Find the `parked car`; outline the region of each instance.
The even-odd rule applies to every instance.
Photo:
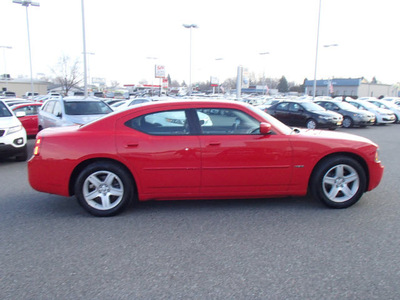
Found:
[[[26,146],[27,139],[27,135],[25,130],[21,123],[18,119],[4,102],[5,101],[0,100],[0,158],[10,157],[14,157],[18,161],[24,161],[28,158],[27,144]]]
[[[375,124],[387,124],[394,123],[395,121],[395,117],[394,113],[389,110],[380,108],[366,100],[348,100],[346,101],[358,108],[375,114],[376,119]]]
[[[0,93],[0,97],[5,98],[14,98],[16,97],[16,93],[15,92],[7,91],[3,91],[1,92]]]
[[[152,100],[148,98],[135,98],[133,99],[126,100],[124,101],[118,102],[110,106],[115,110],[120,110],[140,104],[145,103],[151,102]]]
[[[15,105],[27,103],[34,103],[34,101],[28,99],[16,98],[11,98],[7,99],[3,99],[4,103],[5,103],[10,107],[14,106]]]
[[[393,103],[397,101],[400,101],[400,97],[385,97],[379,100],[381,100],[390,102],[394,102]],[[372,100],[374,99],[369,99]]]
[[[343,119],[342,115],[329,111],[314,102],[304,101],[286,100],[273,105],[267,109],[267,112],[284,123],[290,126],[295,126],[306,127],[310,129],[321,128],[327,128],[333,130],[342,125]]]
[[[393,102],[389,101],[381,100],[369,100],[369,101],[380,108],[389,110],[393,112],[395,116],[395,123],[399,123],[400,121],[400,107]]]
[[[23,104],[17,104],[12,106],[11,108],[13,111],[18,117],[18,118],[24,127],[28,136],[33,136],[37,134],[38,130],[38,110],[39,112],[41,105],[42,107],[42,103],[25,103]]]
[[[54,127],[74,125],[81,125],[99,118],[113,111],[108,105],[101,100],[95,98],[69,97],[68,98],[50,99],[45,102],[39,111],[38,116],[38,124],[39,130],[50,127]]]
[[[232,101],[217,101],[192,100],[184,101],[155,102],[132,109],[122,110],[82,126],[46,129],[38,133],[33,156],[28,163],[28,175],[30,184],[35,190],[69,197],[75,195],[81,205],[90,213],[97,216],[110,216],[122,212],[132,200],[207,199],[255,198],[294,196],[304,196],[309,192],[327,206],[335,208],[345,208],[357,202],[364,192],[373,190],[379,183],[383,174],[383,168],[377,155],[378,146],[367,139],[355,135],[307,129],[291,129],[271,116],[250,105]],[[162,124],[147,124],[146,119],[154,119],[160,115],[172,121]],[[203,126],[199,113],[207,115],[212,124]],[[177,114],[184,116],[185,121],[173,122]]]
[[[359,126],[364,127],[368,125],[373,125],[375,122],[375,114],[361,110],[350,104],[344,101],[326,100],[322,101],[317,101],[316,103],[321,106],[330,111],[337,112],[343,116],[343,127],[348,128],[355,126]]]

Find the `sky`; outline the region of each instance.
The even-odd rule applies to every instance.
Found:
[[[249,0],[245,1],[209,0],[196,1],[188,0],[149,0],[143,1],[121,0],[104,1],[94,0],[84,0],[86,52],[94,54],[87,55],[88,73],[89,78],[105,78],[107,82],[116,81],[122,84],[136,84],[145,79],[149,83],[158,83],[154,76],[154,64],[163,65],[172,80],[189,82],[191,64],[192,82],[208,81],[212,75],[223,79],[236,77],[238,66],[243,66],[258,77],[265,73],[265,77],[278,78],[285,76],[288,81],[301,84],[305,78],[313,79],[315,70],[319,0]],[[317,79],[338,78],[355,78],[364,77],[370,81],[374,76],[381,83],[392,84],[400,82],[399,39],[399,23],[398,18],[400,2],[393,0],[321,0],[319,40],[317,67]],[[83,61],[82,9],[81,0],[38,0],[40,7],[28,7],[32,59],[33,77],[52,76],[51,69],[55,67],[62,55]],[[13,49],[0,48],[0,74],[9,73],[14,78],[21,76],[30,76],[26,12],[26,8],[9,0],[0,0],[1,19],[0,46],[9,46]],[[195,24],[199,27],[193,30],[190,44],[190,29],[183,28],[183,24]],[[337,44],[334,48],[323,46]]]

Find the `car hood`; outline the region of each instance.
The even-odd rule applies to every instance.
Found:
[[[7,128],[15,126],[21,125],[21,123],[15,116],[12,116],[8,117],[0,117],[0,128]]]
[[[331,111],[310,111],[319,115],[333,117],[342,117],[342,115],[338,113]]]
[[[340,132],[336,132],[323,130],[303,129],[299,129],[295,131],[296,133],[302,136],[329,139],[336,139],[361,142],[377,145],[368,139],[360,136],[348,133]]]
[[[392,114],[394,113],[390,110],[382,108],[378,108],[376,111],[381,114]]]

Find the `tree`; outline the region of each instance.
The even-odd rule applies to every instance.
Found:
[[[82,71],[81,73],[79,59],[72,60],[69,56],[64,55],[59,58],[57,65],[53,68],[51,70],[55,77],[55,82],[61,85],[62,89],[67,96],[69,91],[73,88],[78,86],[83,80]]]
[[[283,77],[279,80],[278,87],[278,91],[281,93],[287,93],[289,90],[288,83],[285,77],[286,76],[281,76]]]

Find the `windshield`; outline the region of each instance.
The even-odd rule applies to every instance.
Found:
[[[378,108],[377,107],[375,104],[365,101],[364,101],[361,103],[360,104],[367,108],[374,109]]]
[[[0,102],[0,117],[8,117],[12,116],[12,114],[7,107],[3,102]]]
[[[301,104],[306,110],[311,111],[326,111],[326,109],[315,103],[309,102],[301,102]]]
[[[356,108],[355,106],[349,103],[345,102],[342,102],[338,103],[338,105],[341,109],[348,110],[355,110]]]
[[[292,131],[292,129],[270,115],[262,110],[259,109],[251,105],[249,105],[248,108],[249,108],[258,115],[265,119],[274,127],[284,134],[290,134]]]
[[[112,112],[112,109],[102,101],[66,101],[65,104],[65,113],[68,115],[90,115],[107,114]]]

